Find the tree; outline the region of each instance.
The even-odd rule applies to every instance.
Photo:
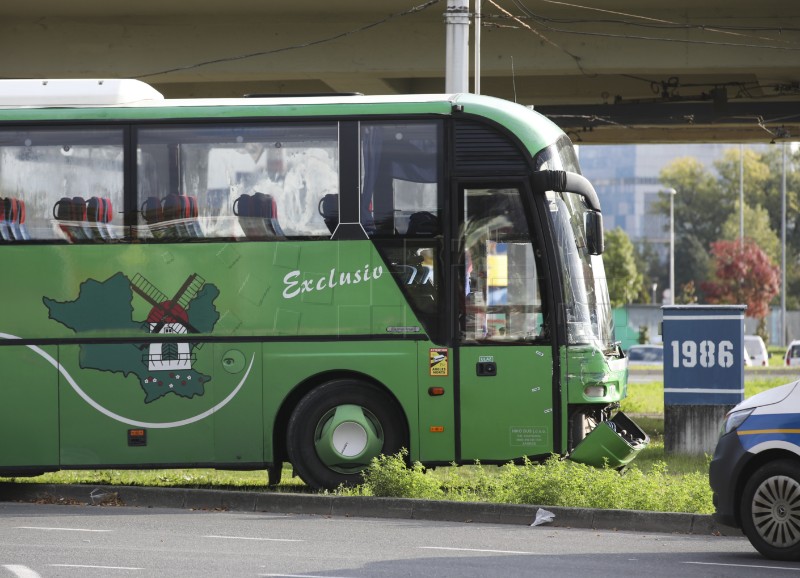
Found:
[[[665,286],[661,277],[665,269],[653,244],[646,239],[635,246],[635,256],[637,269],[643,276],[642,288],[636,301],[643,303],[649,303],[657,301],[652,294],[660,287],[662,290]]]
[[[778,262],[780,258],[780,239],[770,225],[770,217],[767,211],[758,204],[753,209],[745,203],[744,212],[744,229],[745,237],[754,241],[761,249],[765,251],[773,262]],[[729,216],[722,227],[722,239],[729,240],[737,240],[740,235],[740,225],[739,204],[738,199],[735,204],[736,208]]]
[[[740,170],[742,174],[743,190],[746,205],[753,206],[764,203],[767,184],[770,177],[770,168],[762,155],[751,149],[743,149],[742,164],[740,168],[740,148],[734,148],[724,151],[722,159],[716,161],[714,165],[720,176],[719,180],[721,188],[725,191],[726,198],[738,199],[740,195]]]
[[[760,205],[766,209],[770,217],[770,226],[779,237],[781,233],[782,207],[782,181],[783,161],[782,148],[778,146],[763,155],[763,160],[769,168],[768,178],[763,187],[752,192],[745,190],[746,201],[753,206]],[[792,164],[796,167],[800,166],[800,150],[793,153],[787,146],[786,155],[786,200],[787,222],[787,245],[791,246],[796,252],[800,252],[800,201],[797,196],[800,191],[800,172],[792,170]]]
[[[711,250],[716,266],[716,280],[703,283],[707,302],[714,304],[747,304],[747,315],[763,321],[769,312],[769,303],[780,292],[780,269],[772,263],[768,255],[763,251],[750,239],[745,239],[743,243],[738,240],[734,241],[723,240],[712,243]]]
[[[698,297],[702,298],[702,284],[708,280],[713,271],[712,259],[708,252],[696,236],[692,235],[686,235],[677,239],[675,245],[675,266],[676,304],[681,298],[682,288],[690,283],[692,288],[691,302],[696,301]],[[700,296],[696,295],[697,287],[701,287]]]
[[[726,196],[726,192],[711,172],[702,165],[696,158],[684,157],[675,160],[662,169],[659,179],[665,188],[674,188],[677,193],[674,197],[674,228],[676,239],[693,234],[705,249],[712,243],[719,239],[722,225],[733,210],[733,198]],[[665,194],[653,205],[655,213],[667,216],[666,228],[669,226],[669,214],[670,202],[669,195]]]
[[[605,249],[603,255],[604,264],[612,307],[620,307],[633,301],[639,294],[642,288],[643,279],[636,266],[634,247],[628,236],[620,227],[605,233]]]

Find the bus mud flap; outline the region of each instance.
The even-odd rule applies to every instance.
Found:
[[[572,461],[598,467],[606,467],[617,469],[626,465],[634,459],[638,453],[648,445],[649,437],[638,425],[622,412],[618,412],[612,419],[599,424],[578,444],[568,458]]]

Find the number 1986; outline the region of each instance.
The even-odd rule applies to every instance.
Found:
[[[733,344],[729,339],[718,342],[710,340],[705,340],[698,342],[691,340],[684,341],[671,341],[672,353],[672,367],[677,368],[681,367],[690,368],[698,366],[705,368],[712,368],[716,366],[724,368],[732,367],[734,363]]]

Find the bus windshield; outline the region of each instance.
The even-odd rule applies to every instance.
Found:
[[[608,292],[602,257],[589,253],[586,241],[585,217],[589,209],[583,197],[573,193],[557,193],[550,191],[548,195],[549,215],[552,223],[558,249],[563,253],[562,281],[564,288],[568,344],[572,345],[579,344],[593,344],[607,352],[614,350],[612,309],[607,298]],[[575,152],[569,140],[564,137],[555,144],[542,151],[537,158],[537,170],[565,170],[581,174]]]

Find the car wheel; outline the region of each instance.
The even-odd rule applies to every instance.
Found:
[[[741,502],[741,517],[742,529],[754,547],[767,558],[779,560],[800,560],[800,464],[791,460],[779,460],[766,464],[758,469],[746,483]]]

